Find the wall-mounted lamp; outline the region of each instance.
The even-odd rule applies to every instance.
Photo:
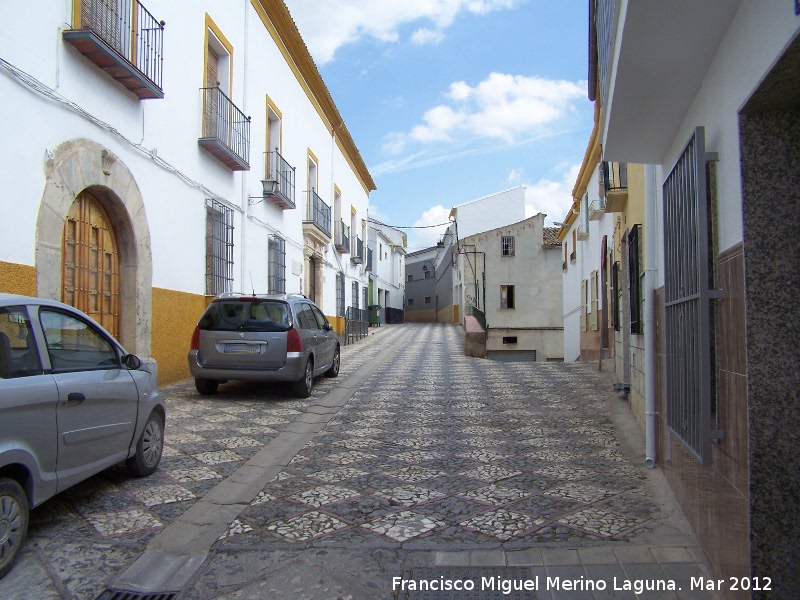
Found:
[[[565,223],[561,222],[555,222],[554,220],[554,225],[564,228],[569,228],[569,225]]]
[[[262,186],[262,196],[252,196],[248,198],[251,200],[250,204],[256,204],[264,199],[274,195],[279,191],[279,181],[275,179],[267,179],[261,180]],[[252,202],[252,200],[256,200],[256,202]]]

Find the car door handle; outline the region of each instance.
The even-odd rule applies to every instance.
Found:
[[[86,398],[84,394],[82,393],[73,392],[73,393],[68,394],[66,406],[76,406],[83,402]]]

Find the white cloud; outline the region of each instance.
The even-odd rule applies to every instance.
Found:
[[[420,28],[413,33],[410,39],[411,43],[418,45],[435,45],[441,43],[444,38],[444,33],[440,30],[424,28]]]
[[[548,225],[552,225],[554,221],[563,221],[566,217],[572,203],[572,192],[580,170],[580,165],[576,164],[568,168],[562,168],[563,174],[561,180],[544,178],[533,184],[527,184],[525,197],[526,203],[526,218],[539,213],[545,213],[547,217],[544,222]]]
[[[385,137],[384,150],[398,155],[413,143],[427,145],[437,142],[449,142],[456,139],[489,138],[511,144],[519,142],[523,137],[543,133],[548,125],[556,122],[575,111],[575,102],[584,97],[585,86],[584,82],[573,82],[498,73],[492,73],[483,81],[473,87],[462,81],[452,83],[445,97],[446,101],[426,111],[422,117],[422,122],[414,126],[407,132],[391,132]]]
[[[316,62],[323,65],[333,60],[336,52],[342,46],[369,38],[385,43],[393,43],[400,40],[400,27],[421,21],[431,23],[433,27],[418,27],[412,37],[412,43],[438,43],[444,35],[444,30],[451,25],[457,16],[463,12],[482,15],[495,11],[514,8],[527,0],[341,0],[324,2],[304,0],[286,0],[286,4],[304,40]]]
[[[423,213],[422,216],[413,224],[417,229],[408,229],[409,247],[410,251],[423,248],[434,246],[445,231],[449,223],[449,217],[450,209],[440,205],[436,205]],[[445,224],[439,227],[429,227],[432,225],[439,225]]]

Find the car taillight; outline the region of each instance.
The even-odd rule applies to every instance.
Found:
[[[302,352],[303,348],[302,341],[298,331],[293,327],[287,332],[287,352]]]
[[[191,340],[191,349],[195,350],[199,350],[199,343],[200,331],[198,327],[195,327]]]

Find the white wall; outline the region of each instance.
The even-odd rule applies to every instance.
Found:
[[[133,174],[144,201],[151,238],[154,286],[200,294],[205,293],[205,200],[213,195],[234,209],[234,290],[267,290],[267,245],[270,234],[278,231],[286,240],[286,291],[299,291],[303,275],[292,275],[292,263],[302,263],[308,148],[319,158],[317,194],[332,207],[334,184],[340,189],[347,214],[355,206],[358,222],[367,217],[368,194],[249,1],[198,0],[189,1],[150,0],[145,5],[157,20],[165,20],[163,99],[139,100],[62,39],[61,31],[71,27],[71,2],[0,3],[0,58],[38,80],[58,99],[51,99],[24,86],[6,69],[0,68],[0,94],[4,98],[3,125],[7,142],[0,145],[6,193],[0,199],[0,214],[14,214],[13,227],[3,226],[0,261],[34,265],[34,236],[44,181],[43,173],[48,151],[71,139],[88,138],[111,150]],[[197,145],[201,132],[205,20],[206,12],[233,46],[231,100],[251,120],[249,172],[232,172]],[[282,156],[296,168],[296,210],[281,210],[265,202],[249,205],[247,196],[260,196],[266,143],[266,102],[267,94],[282,113]],[[324,310],[331,315],[335,307],[335,273],[341,268],[365,287],[369,280],[363,266],[352,266],[346,253],[338,262],[330,245],[324,270]]]

